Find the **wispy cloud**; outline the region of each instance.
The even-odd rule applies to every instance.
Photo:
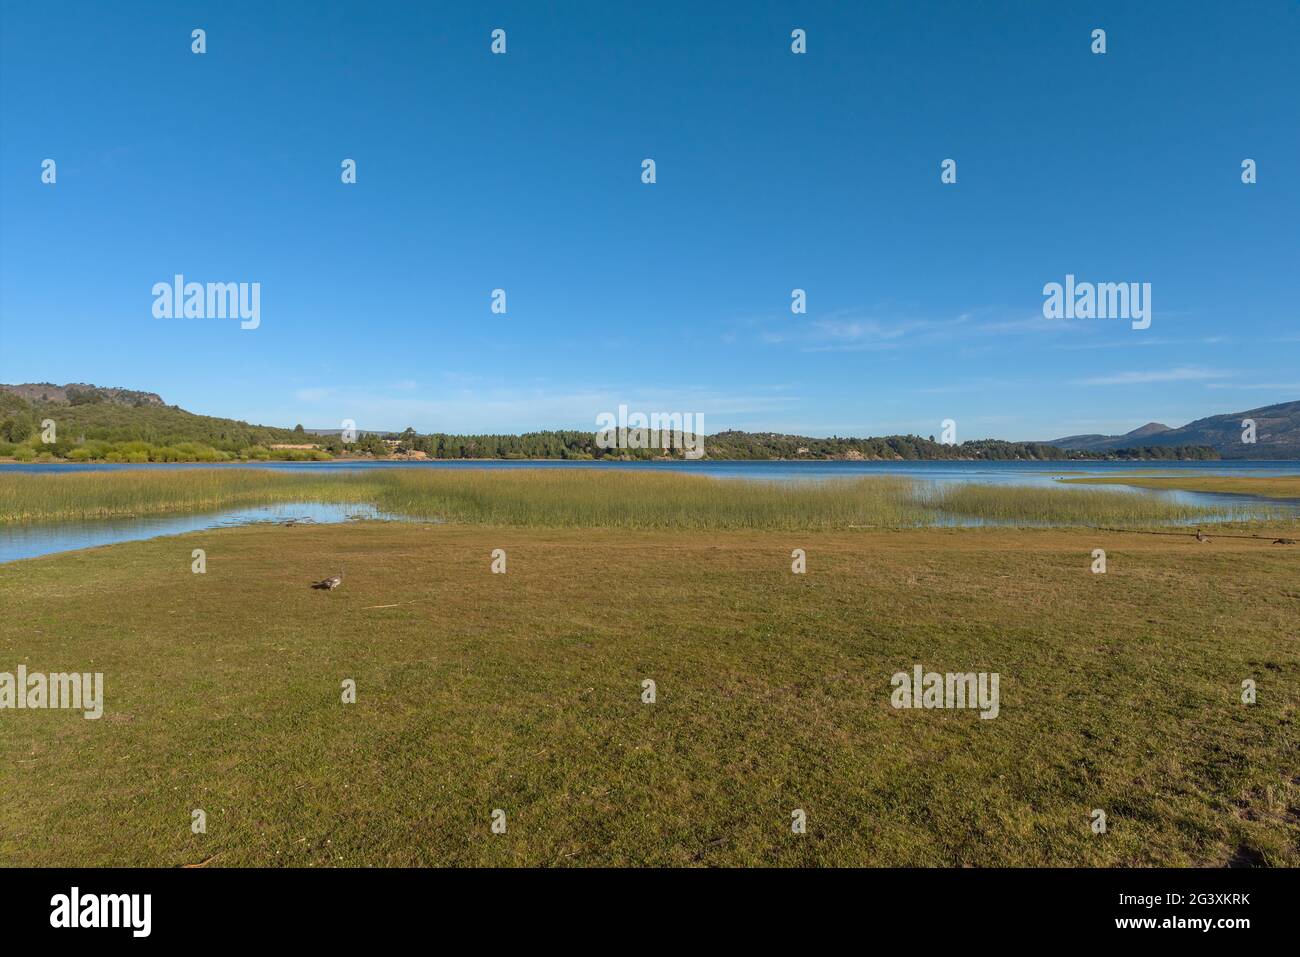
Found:
[[[1129,371],[1108,375],[1074,380],[1073,384],[1091,386],[1139,384],[1182,381],[1190,381],[1231,378],[1234,373],[1191,366],[1185,366],[1171,369],[1159,370]]]
[[[779,329],[761,329],[758,340],[769,345],[790,344],[805,352],[846,352],[891,350],[948,343],[1003,340],[1021,345],[1025,336],[1065,336],[1072,338],[1094,334],[1095,326],[1051,322],[1037,315],[1013,318],[988,318],[991,311],[966,312],[950,318],[918,318],[894,315],[880,316],[863,309],[838,310],[795,326],[783,319]]]
[[[1300,393],[1300,381],[1290,383],[1265,383],[1251,384],[1229,383],[1208,383],[1206,388],[1217,389],[1273,391]]]
[[[1146,336],[1122,335],[1118,337],[1095,341],[1067,343],[1054,347],[1064,351],[1136,348],[1179,346],[1221,345],[1232,342],[1230,337],[1220,335],[1198,338],[1162,338]]]

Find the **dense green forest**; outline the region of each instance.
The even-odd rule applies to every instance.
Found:
[[[600,448],[595,431],[549,431],[510,435],[417,434],[413,429],[391,434],[367,433],[346,444],[338,434],[253,425],[235,420],[198,415],[164,404],[149,394],[71,386],[58,390],[58,400],[24,397],[0,387],[0,456],[26,461],[50,459],[121,462],[225,461],[271,459],[313,460],[347,456],[452,459],[651,459],[667,455],[682,458],[681,450],[629,448],[625,432],[617,449]],[[728,431],[704,437],[704,456],[713,459],[1015,460],[1117,459],[1122,460],[1218,459],[1218,452],[1204,446],[1164,446],[1128,448],[1102,452],[1067,450],[1043,443],[1023,443],[986,439],[948,445],[914,435],[873,438],[816,438],[783,434]],[[55,423],[51,442],[41,423],[48,419]],[[313,448],[273,448],[278,445],[317,446]]]
[[[734,460],[762,459],[967,460],[1056,460],[1105,458],[1124,459],[1218,459],[1218,454],[1211,449],[1191,446],[1123,449],[1101,455],[1076,452],[1041,443],[1019,443],[988,439],[949,445],[912,435],[875,438],[815,438],[782,434],[729,431],[706,436],[703,443],[706,458]],[[429,458],[578,459],[620,458],[651,459],[666,455],[682,458],[681,450],[620,448],[604,450],[597,445],[594,432],[553,431],[512,435],[482,435],[418,434],[411,430],[387,437],[399,439],[398,450],[423,452]],[[382,437],[373,436],[365,446],[376,451],[383,445]]]
[[[305,450],[271,450],[272,444],[308,444],[317,439],[300,430],[259,426],[229,419],[197,415],[176,407],[139,400],[123,401],[111,398],[103,390],[68,388],[66,402],[30,400],[0,388],[0,455],[27,461],[48,456],[61,459],[136,462],[159,461],[221,461],[248,458],[317,458]],[[53,441],[45,441],[46,432],[41,423],[53,421]],[[319,458],[331,457],[321,452]]]

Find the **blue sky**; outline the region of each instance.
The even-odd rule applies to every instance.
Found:
[[[471,432],[593,427],[602,410],[704,412],[706,427],[826,434],[939,433],[942,419],[956,419],[959,438],[1029,439],[1168,423],[1300,398],[1300,3],[747,3],[743,6],[688,3],[338,3],[6,3],[0,41],[0,381],[84,381],[153,391],[189,410],[268,423]],[[261,325],[153,318],[151,286],[179,272],[188,280],[261,282]],[[1045,320],[1042,287],[1070,273],[1086,281],[1152,283],[1153,324],[1142,332],[1119,320]],[[807,290],[808,314],[790,313],[791,289]],[[808,53],[790,53],[791,29],[807,30]],[[490,54],[490,32],[507,30],[507,54]],[[1258,162],[1258,184],[1241,184],[1242,159]],[[357,160],[358,183],[340,183],[342,159]],[[508,314],[490,312],[492,289],[506,289]],[[939,182],[943,159],[957,160],[957,184]],[[1107,54],[1089,52],[1095,27],[1107,30]],[[41,184],[43,159],[57,160],[57,184]],[[193,28],[207,30],[207,53],[191,53]],[[641,183],[642,159],[656,160],[657,183]]]

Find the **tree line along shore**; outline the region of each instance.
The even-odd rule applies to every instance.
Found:
[[[411,427],[399,433],[363,432],[345,438],[339,429],[328,432],[254,425],[236,420],[199,415],[168,405],[150,394],[70,387],[58,390],[57,401],[0,390],[0,458],[20,462],[84,462],[141,463],[272,461],[326,461],[338,459],[477,460],[648,460],[683,457],[683,448],[638,448],[622,434],[617,448],[603,448],[595,431],[554,430],[517,434],[482,434],[418,433]],[[1067,449],[1046,443],[979,439],[951,445],[916,435],[820,438],[764,432],[726,431],[703,437],[704,458],[719,460],[827,460],[906,461],[920,460],[1021,461],[1105,460],[1118,461],[1215,460],[1220,454],[1206,445],[1140,446],[1102,452]]]

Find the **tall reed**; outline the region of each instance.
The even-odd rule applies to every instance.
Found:
[[[49,520],[85,519],[134,516],[172,512],[199,512],[214,509],[292,501],[352,502],[370,500],[367,485],[345,481],[343,475],[279,474],[266,470],[237,468],[175,469],[42,473],[0,472],[0,523]]]
[[[928,511],[912,500],[912,484],[905,479],[882,478],[816,483],[755,481],[633,471],[522,469],[444,472],[404,470],[384,473],[379,479],[378,507],[416,517],[474,524],[706,529],[711,528],[795,529],[842,528],[853,525],[923,525]]]
[[[1052,525],[1142,525],[1186,522],[1226,515],[1228,510],[1212,509],[1170,501],[1157,495],[1072,487],[1007,486],[965,484],[945,484],[918,488],[917,499],[945,515],[993,523],[1018,523]]]
[[[1010,486],[934,485],[893,477],[785,482],[711,478],[707,476],[615,470],[409,468],[319,472],[217,467],[203,468],[25,474],[0,471],[0,523],[190,512],[285,502],[365,502],[397,515],[455,523],[525,526],[713,529],[838,529],[856,526],[914,526],[955,520],[1034,524],[1153,524],[1210,518],[1216,511],[1170,502],[1151,494],[1092,489]]]

